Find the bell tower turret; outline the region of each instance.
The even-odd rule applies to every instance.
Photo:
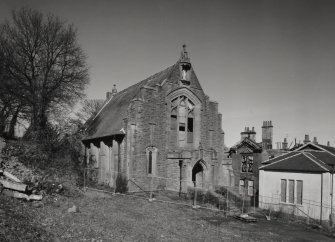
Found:
[[[179,63],[180,67],[180,84],[182,85],[189,86],[190,84],[190,79],[191,65],[190,60],[188,56],[188,53],[186,49],[186,45],[184,43],[183,48],[182,52],[181,50],[181,55]]]

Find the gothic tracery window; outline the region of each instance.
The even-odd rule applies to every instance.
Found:
[[[194,123],[194,103],[185,96],[183,95],[172,100],[171,105],[171,132],[177,132],[177,138],[180,144],[181,143],[185,142],[189,143],[193,143]]]

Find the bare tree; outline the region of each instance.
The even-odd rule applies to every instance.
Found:
[[[28,105],[30,112],[30,126],[28,130],[31,133],[38,132],[38,134],[46,128],[48,121],[48,114],[56,105],[73,105],[75,101],[84,96],[84,90],[89,81],[86,58],[81,48],[77,42],[77,36],[76,31],[72,25],[67,25],[58,18],[52,15],[45,16],[41,13],[35,10],[23,8],[12,13],[12,21],[2,25],[0,39],[0,51],[1,57],[4,63],[4,71],[6,74],[6,81],[2,86],[9,94],[15,96],[20,102]]]
[[[81,104],[81,108],[80,109],[76,114],[77,117],[82,124],[89,122],[89,120],[93,119],[102,107],[105,101],[106,100],[100,99],[85,99],[79,104]]]

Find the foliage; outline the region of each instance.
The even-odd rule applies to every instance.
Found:
[[[222,209],[226,208],[226,200],[223,200],[219,195],[214,192],[210,190],[199,189],[199,188],[188,187],[187,191],[188,197],[192,200],[194,200],[195,196],[195,191],[197,192],[196,199],[197,197],[197,202],[200,204],[210,204],[220,209]]]
[[[48,124],[48,114],[55,109],[61,109],[65,106],[72,106],[76,100],[84,95],[84,90],[88,82],[88,71],[86,63],[86,58],[82,50],[77,41],[77,33],[72,25],[67,25],[58,18],[52,15],[45,15],[35,10],[23,8],[13,12],[11,22],[7,22],[2,25],[0,39],[0,54],[3,61],[3,76],[1,88],[21,102],[29,106],[30,118],[31,123],[27,137],[30,139],[42,137],[44,134],[34,134],[45,130]],[[29,136],[30,132],[34,135]]]
[[[80,122],[84,124],[88,122],[93,118],[94,118],[103,105],[105,100],[101,99],[85,99],[80,102],[81,107],[80,109],[76,114],[77,118]]]

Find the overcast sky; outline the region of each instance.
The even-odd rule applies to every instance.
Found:
[[[186,43],[192,65],[205,92],[213,100],[217,101],[223,118],[223,128],[226,134],[226,145],[231,146],[240,139],[240,132],[247,126],[254,126],[257,132],[257,141],[261,141],[261,126],[263,120],[272,120],[274,127],[274,143],[282,140],[287,136],[290,143],[294,138],[302,141],[305,134],[318,137],[319,142],[324,144],[328,141],[335,146],[335,1],[281,0],[210,1],[172,0],[156,1],[140,0],[129,1],[97,0],[93,1],[77,0],[66,1],[30,0],[0,0],[0,21],[10,18],[11,9],[26,6],[59,16],[64,20],[75,25],[78,30],[78,39],[88,58],[91,82],[86,92],[89,98],[105,98],[106,90],[111,90],[114,84],[121,90],[175,63],[179,57],[182,44]]]

